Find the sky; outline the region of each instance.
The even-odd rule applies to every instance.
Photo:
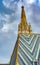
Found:
[[[23,0],[23,2],[22,4],[22,0],[0,0],[0,63],[9,63],[11,55],[15,45],[17,39],[18,27],[19,22],[20,24],[21,14],[21,8],[22,5],[23,3],[24,7],[26,15],[27,22],[31,24],[32,29],[33,33],[37,33],[40,34],[40,0]]]

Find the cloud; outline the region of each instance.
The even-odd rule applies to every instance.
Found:
[[[3,0],[2,3],[5,4],[3,5],[7,7],[5,8],[9,8],[10,4],[10,0]]]
[[[19,24],[17,20],[17,22],[15,21],[11,23],[7,23],[3,24],[3,26],[0,30],[2,32],[8,33],[6,32],[13,31],[17,36],[18,31],[17,33],[18,29],[17,31],[18,27],[18,23]]]
[[[1,30],[1,31],[6,32],[10,31],[9,30],[9,27],[11,27],[7,24],[4,24]]]
[[[5,13],[3,14],[7,13],[5,14],[10,14],[14,12],[14,11],[10,9],[3,5],[5,4],[1,3],[4,1],[2,0],[0,2],[0,12],[1,14]]]
[[[0,13],[0,31],[4,32],[8,32],[10,30],[14,30],[12,29],[17,28],[18,22],[19,24],[19,19],[17,19],[21,17],[18,17],[17,13],[14,13],[10,15],[6,14],[2,14],[2,16]],[[15,25],[16,25],[17,26],[15,26]]]
[[[27,0],[27,3],[30,4],[34,3],[36,1],[32,0]]]
[[[3,19],[3,23],[4,21],[5,23],[9,21],[10,15],[6,14],[0,14],[0,18],[1,22]]]
[[[34,33],[40,33],[39,29],[40,31],[40,7],[35,3],[31,3],[33,4],[27,4],[27,7],[25,4],[25,10],[27,21],[27,22],[31,24],[33,32]]]
[[[0,29],[5,26],[6,23],[9,23],[10,16],[6,14],[0,14]]]
[[[15,11],[15,13],[12,13],[12,14],[0,14],[0,17],[2,17],[0,18],[0,22],[1,22],[2,26],[0,27],[0,29],[2,32],[8,32],[10,30],[12,31],[13,30],[15,34],[15,30],[17,30],[16,28],[17,28],[17,26],[20,21],[20,14],[21,14],[21,4],[22,4],[20,0],[17,4],[16,2],[12,2],[12,0],[9,0],[9,1],[7,0],[7,2],[6,2],[6,0],[3,0],[3,4],[4,4],[4,1],[7,4],[7,2],[10,3],[10,6],[8,5],[9,7],[7,7]],[[16,22],[15,24],[13,23]],[[15,30],[13,30],[15,28]],[[20,7],[19,4],[20,4]],[[17,9],[15,10],[15,9]],[[10,2],[9,1],[10,1]],[[20,3],[21,3],[21,4]],[[5,6],[6,7],[6,6]],[[13,7],[13,8],[12,7]],[[17,24],[17,25],[16,25]],[[15,25],[16,25],[16,26]]]
[[[12,0],[3,0],[2,2],[5,7],[10,9],[13,10],[17,9],[18,5],[17,7],[17,1],[15,0],[16,1]]]

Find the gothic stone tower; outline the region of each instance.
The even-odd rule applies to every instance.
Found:
[[[24,9],[24,6],[22,6],[21,18],[21,21],[19,25],[18,26],[18,34],[28,33],[26,34],[30,33],[31,34],[32,33],[32,29],[30,24],[29,26],[26,20],[26,17]]]

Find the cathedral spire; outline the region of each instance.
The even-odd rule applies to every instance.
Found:
[[[24,6],[22,4],[22,6],[21,9],[22,7],[21,14],[21,21],[19,25],[18,26],[18,34],[20,34],[27,33],[27,34],[32,32],[31,28],[30,27],[32,26],[28,25],[26,18],[25,11],[24,10]]]
[[[22,1],[22,5],[21,9],[22,7],[21,16],[21,22],[26,23],[28,23],[26,21],[26,17],[24,9],[24,4],[23,0]]]
[[[22,5],[21,17],[21,21],[24,23],[26,23],[26,17],[24,9],[24,6]]]

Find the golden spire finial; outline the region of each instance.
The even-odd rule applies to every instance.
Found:
[[[26,21],[26,17],[24,9],[24,8],[23,4],[22,6],[21,9],[22,7],[21,16],[21,22],[24,23],[28,23]]]

